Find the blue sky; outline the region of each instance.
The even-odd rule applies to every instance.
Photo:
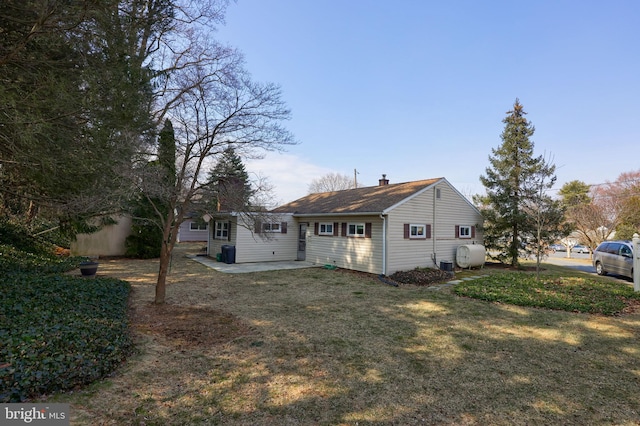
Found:
[[[218,27],[217,38],[238,48],[245,56],[246,66],[256,81],[279,83],[293,118],[286,124],[300,143],[281,154],[271,152],[262,161],[245,160],[248,171],[268,176],[281,203],[306,195],[310,181],[331,172],[352,176],[357,168],[359,185],[376,185],[383,172],[392,183],[445,176],[464,196],[484,192],[478,176],[485,174],[491,149],[499,147],[504,117],[518,97],[536,130],[533,139],[536,155],[546,155],[556,164],[557,186],[575,179],[591,184],[614,181],[620,173],[640,170],[640,2],[633,0],[590,1],[544,0],[524,2],[505,1],[349,0],[239,0],[228,7],[225,25]]]

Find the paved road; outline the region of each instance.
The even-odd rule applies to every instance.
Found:
[[[571,253],[571,257],[569,259],[566,252],[557,252],[550,255],[542,261],[556,265],[563,266],[589,273],[596,274],[595,269],[592,264],[590,254]],[[617,280],[628,283],[633,281],[622,276],[608,275],[610,277]]]

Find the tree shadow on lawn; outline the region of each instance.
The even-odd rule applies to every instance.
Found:
[[[78,424],[95,424],[97,407],[112,407],[96,417],[106,423],[154,424],[579,424],[636,422],[640,411],[637,342],[640,335],[640,316],[634,315],[613,318],[488,303],[415,287],[392,288],[374,279],[317,269],[244,275],[209,283],[208,290],[217,295],[206,307],[181,305],[148,317],[138,329],[141,352],[110,385],[79,405]],[[190,302],[199,298],[189,295]]]

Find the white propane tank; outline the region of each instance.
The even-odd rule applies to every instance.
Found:
[[[470,268],[476,266],[480,266],[484,265],[486,256],[486,251],[484,245],[462,245],[457,248],[456,261],[457,265],[462,268]]]

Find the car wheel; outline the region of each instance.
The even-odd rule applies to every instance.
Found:
[[[599,262],[597,262],[596,265],[596,273],[599,275],[606,275],[606,271],[604,270],[603,265]]]

